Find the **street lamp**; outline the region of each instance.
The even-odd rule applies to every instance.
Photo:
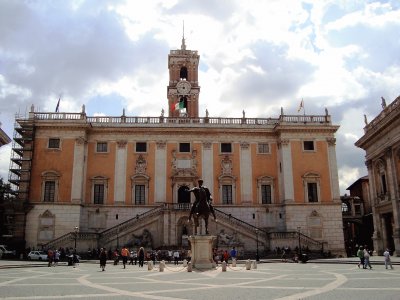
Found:
[[[79,230],[78,226],[75,226],[74,229],[75,234],[74,245],[74,253],[76,253],[77,242],[77,238],[78,230]]]
[[[302,252],[301,248],[301,244],[300,231],[301,227],[297,227],[298,236],[298,240],[299,254],[300,257],[298,258],[301,258]]]
[[[255,229],[256,235],[256,261],[259,262],[259,247],[258,232],[258,228]]]

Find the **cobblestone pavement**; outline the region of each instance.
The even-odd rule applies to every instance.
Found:
[[[287,300],[300,299],[375,299],[400,299],[400,266],[394,264],[394,269],[386,270],[383,264],[373,264],[373,269],[362,270],[348,260],[334,263],[264,263],[258,264],[256,269],[246,270],[243,263],[234,268],[229,266],[226,272],[222,272],[221,267],[214,270],[189,272],[181,265],[167,264],[163,273],[158,268],[148,271],[147,267],[129,266],[125,269],[120,265],[115,266],[108,262],[105,273],[101,271],[97,263],[92,262],[82,263],[73,268],[64,264],[56,267],[47,267],[45,262],[35,263],[8,263],[0,262],[0,299],[120,299],[205,299],[283,299]]]

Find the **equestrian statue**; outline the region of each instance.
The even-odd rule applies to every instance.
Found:
[[[203,185],[203,180],[199,178],[198,182],[198,186],[186,191],[194,193],[196,199],[191,208],[189,216],[189,222],[192,216],[194,217],[194,226],[195,224],[194,234],[197,235],[197,228],[199,225],[199,218],[203,218],[205,222],[205,226],[206,234],[209,234],[208,227],[208,222],[209,214],[211,213],[216,221],[215,212],[211,202],[212,202],[212,197],[210,192],[208,188]]]

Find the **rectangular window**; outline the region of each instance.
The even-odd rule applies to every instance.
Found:
[[[135,204],[141,205],[145,204],[145,185],[135,185]]]
[[[55,181],[47,181],[45,182],[44,193],[44,197],[43,201],[46,202],[54,202],[55,198]]]
[[[313,151],[315,150],[314,141],[303,141],[303,147],[304,151]]]
[[[267,143],[259,143],[258,146],[258,153],[262,154],[266,154],[270,153],[269,146],[269,144]]]
[[[59,149],[60,147],[60,139],[58,138],[49,138],[48,144],[48,148],[51,149]]]
[[[186,153],[190,152],[190,143],[179,143],[179,152],[188,152]]]
[[[225,204],[232,204],[232,185],[222,185],[222,203]]]
[[[104,193],[105,189],[104,184],[94,184],[94,204],[104,204]]]
[[[272,200],[271,195],[271,185],[261,185],[262,205],[263,204],[271,204]]]
[[[147,143],[145,142],[137,142],[136,145],[136,152],[147,152]]]
[[[98,152],[102,153],[107,152],[107,142],[97,142],[96,152]]]
[[[313,183],[315,182],[311,183],[307,183],[308,193],[308,201],[311,202],[318,202],[318,198],[317,183]]]
[[[230,143],[221,143],[221,153],[232,153],[232,144]]]

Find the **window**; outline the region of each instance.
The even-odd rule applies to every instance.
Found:
[[[258,153],[261,154],[266,154],[270,153],[269,146],[269,144],[267,143],[259,143],[258,146]]]
[[[136,204],[137,205],[145,205],[148,201],[148,193],[149,183],[150,177],[142,173],[135,175],[131,177],[131,185],[132,189],[131,194],[132,203]]]
[[[307,182],[308,196],[308,202],[318,202],[318,196],[317,183],[313,182],[309,182],[308,184]]]
[[[303,150],[306,151],[313,151],[315,150],[314,141],[303,141]]]
[[[47,181],[45,182],[44,193],[44,197],[43,201],[46,202],[54,202],[55,198],[55,181]]]
[[[232,151],[232,144],[230,143],[221,143],[221,152],[224,153],[231,153]]]
[[[94,204],[104,204],[105,187],[104,184],[94,184]]]
[[[347,203],[343,202],[342,203],[342,213],[348,213],[349,211],[349,207]]]
[[[180,77],[181,79],[185,79],[188,80],[188,71],[186,67],[181,67],[180,72]]]
[[[179,143],[179,152],[186,152],[186,153],[190,152],[190,143]]]
[[[135,204],[141,205],[145,204],[145,185],[135,185]]]
[[[271,204],[272,202],[271,185],[261,185],[261,192],[262,204]]]
[[[233,204],[232,197],[232,185],[222,185],[222,203],[225,204]]]
[[[147,152],[147,143],[145,142],[137,142],[136,145],[136,152]]]
[[[48,148],[51,149],[59,149],[60,147],[60,139],[58,138],[49,138],[48,144]]]
[[[97,142],[96,151],[96,152],[103,153],[108,151],[107,146],[107,142]]]
[[[57,202],[58,196],[58,188],[60,176],[57,172],[53,171],[47,171],[43,173],[42,172],[41,193],[41,201],[46,202]]]

